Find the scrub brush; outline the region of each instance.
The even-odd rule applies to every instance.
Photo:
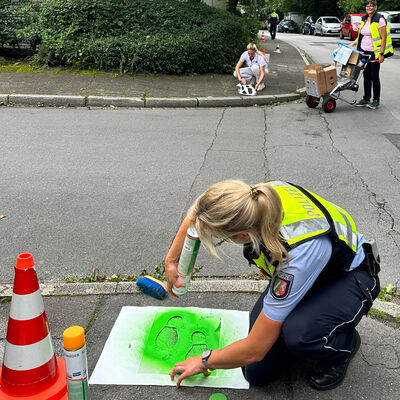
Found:
[[[136,283],[137,287],[144,293],[160,300],[162,300],[166,295],[167,294],[167,290],[164,283],[150,276],[147,275],[137,280]]]

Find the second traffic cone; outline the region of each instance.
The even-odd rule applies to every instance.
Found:
[[[276,47],[275,52],[277,53],[281,53],[279,44],[277,44]]]
[[[65,361],[55,355],[51,336],[32,255],[28,252],[18,255],[15,270],[15,277],[4,354],[3,364],[0,370],[0,400],[68,400]]]

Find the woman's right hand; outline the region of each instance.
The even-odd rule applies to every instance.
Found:
[[[246,79],[245,78],[241,78],[240,81],[244,86],[246,83]]]
[[[166,280],[167,280],[167,289],[169,294],[175,297],[179,297],[172,292],[172,286],[181,287],[185,285],[181,282],[177,282],[178,272],[178,262],[169,260],[166,259],[164,264]]]
[[[188,217],[185,217],[178,231],[168,252],[166,256],[164,264],[165,274],[167,282],[167,290],[172,296],[177,297],[172,291],[173,286],[179,287],[186,286],[181,282],[177,282],[178,272],[178,265],[180,256],[184,242],[187,230],[190,224]]]

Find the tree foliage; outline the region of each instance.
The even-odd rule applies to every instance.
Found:
[[[37,27],[36,23],[38,18],[38,13],[41,2],[40,0],[0,0],[0,46],[9,45],[19,47],[22,42],[29,43],[34,50],[39,40],[39,33],[36,28]]]
[[[351,13],[356,13],[358,12],[365,13],[365,5],[364,7],[365,0],[338,0],[338,4],[340,8],[344,14]],[[400,10],[400,0],[384,0],[380,1],[378,0],[378,13],[380,9],[381,11],[389,10]]]
[[[350,13],[365,12],[364,0],[284,0],[244,0],[240,3],[244,4],[248,9],[253,4],[257,4],[257,9],[263,10],[257,15],[268,15],[274,8],[282,14],[290,12],[298,12],[307,15],[333,15],[341,17],[345,14]],[[400,10],[400,0],[378,0],[378,5],[380,10]]]
[[[293,12],[297,12],[301,13],[305,15],[336,15],[340,14],[337,2],[330,0],[275,0],[267,1],[265,0],[265,10],[269,12],[273,9],[279,10],[282,13]]]

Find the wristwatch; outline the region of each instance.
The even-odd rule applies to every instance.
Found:
[[[208,350],[207,348],[202,354],[202,362],[206,369],[211,370],[209,371],[213,371],[216,369],[211,367],[210,366],[208,363],[208,360],[212,353],[212,350]]]
[[[381,56],[384,56],[384,53],[380,53]]]

